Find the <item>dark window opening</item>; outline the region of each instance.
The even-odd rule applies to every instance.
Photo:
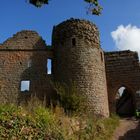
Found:
[[[30,89],[30,81],[28,80],[23,80],[25,81],[21,81],[20,91],[23,92],[29,91]]]
[[[3,60],[3,66],[5,64],[5,60]]]
[[[76,46],[76,38],[72,38],[72,46]]]
[[[103,63],[103,54],[104,53],[100,52],[101,56],[101,60]]]
[[[64,43],[63,40],[62,42],[61,40],[60,45],[62,45],[63,47]]]
[[[27,35],[26,37],[25,35],[25,39],[28,39]]]
[[[47,59],[47,73],[48,75],[52,74],[52,59]]]

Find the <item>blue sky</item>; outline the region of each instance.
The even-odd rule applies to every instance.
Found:
[[[120,49],[129,49],[129,47],[133,49],[133,42],[139,41],[140,33],[140,0],[99,0],[103,7],[103,11],[101,16],[93,16],[89,14],[86,14],[86,8],[88,5],[82,0],[51,0],[49,5],[41,8],[37,8],[25,2],[27,0],[1,0],[0,9],[0,44],[9,37],[10,37],[17,32],[24,29],[28,29],[37,31],[41,35],[48,45],[51,44],[51,34],[53,26],[54,25],[58,24],[63,21],[72,17],[76,18],[80,18],[89,20],[93,22],[98,26],[100,31],[101,47],[106,51],[110,51]],[[127,35],[130,39],[135,35],[137,39],[135,38],[128,42],[126,38],[123,37]],[[136,45],[137,49],[140,48],[137,43]],[[122,46],[127,46],[125,48]],[[131,46],[128,45],[131,44]]]

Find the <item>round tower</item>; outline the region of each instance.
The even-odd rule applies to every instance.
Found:
[[[63,82],[69,84],[71,81],[76,83],[77,85],[78,90],[80,94],[86,94],[88,99],[88,104],[90,111],[94,111],[95,114],[107,117],[109,116],[108,101],[105,71],[104,54],[101,48],[100,49],[99,32],[96,26],[96,25],[88,21],[76,19],[71,19],[66,21],[65,21],[54,27],[53,31],[52,40],[52,44],[54,48],[54,56],[53,69],[54,79],[59,82]]]

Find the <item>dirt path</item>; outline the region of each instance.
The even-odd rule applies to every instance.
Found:
[[[114,133],[114,135],[112,140],[140,140],[140,124],[139,120],[137,120],[134,118],[128,118],[126,119],[122,119],[120,120],[120,124],[119,126]]]

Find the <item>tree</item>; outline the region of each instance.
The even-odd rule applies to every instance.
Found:
[[[87,11],[94,15],[100,15],[102,10],[102,8],[99,4],[98,0],[84,0],[85,2],[89,4],[89,6],[87,10],[89,10]],[[45,4],[49,4],[49,1],[51,0],[28,0],[30,4],[31,4],[37,7],[40,7]]]
[[[92,14],[95,15],[100,15],[103,8],[100,6],[98,0],[83,0],[88,3],[89,3],[88,11]]]

